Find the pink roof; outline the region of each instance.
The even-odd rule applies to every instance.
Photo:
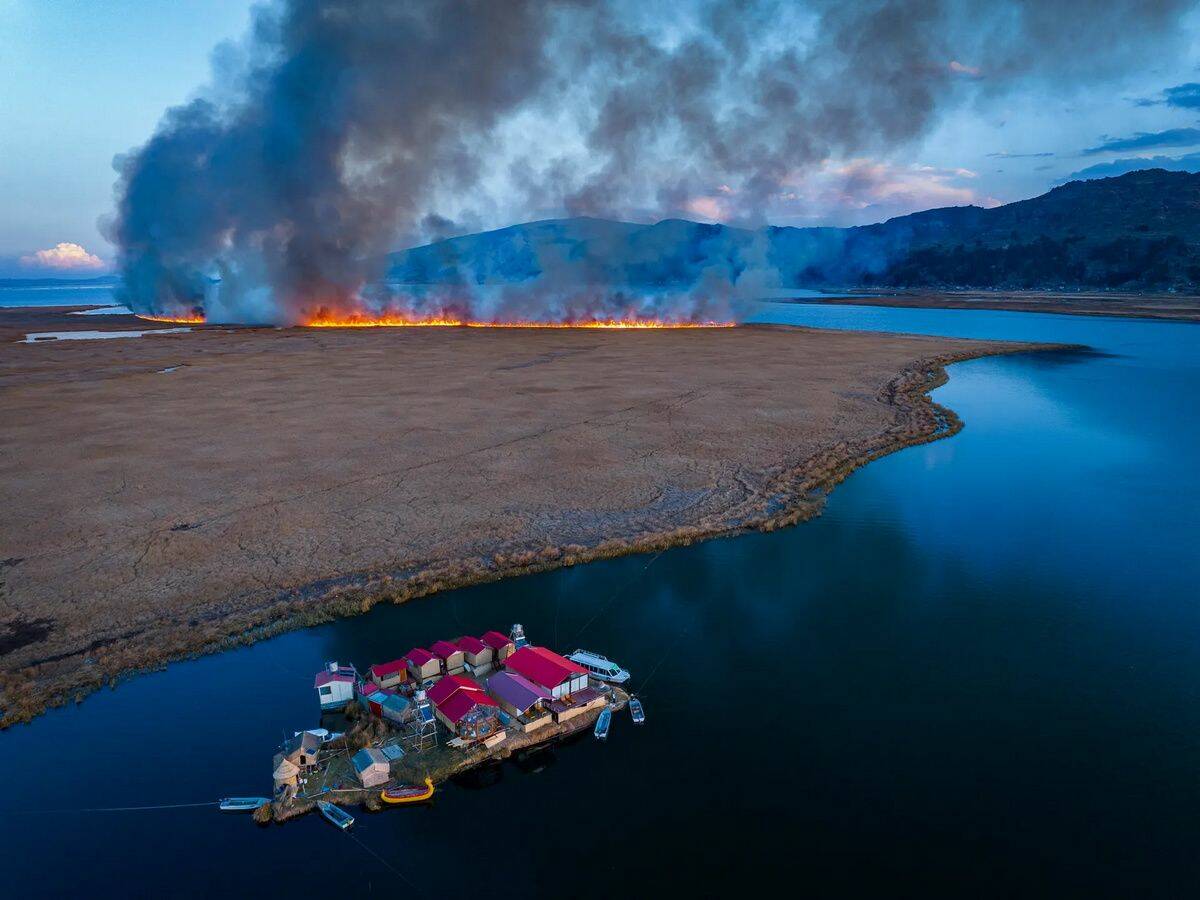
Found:
[[[587,671],[573,662],[542,647],[526,646],[516,651],[504,661],[505,667],[546,688],[554,688],[576,675],[586,675]]]
[[[315,689],[333,682],[353,683],[356,679],[351,675],[326,671],[316,674],[314,685]]]
[[[486,650],[487,646],[477,638],[470,636],[462,636],[455,642],[459,649],[467,653],[478,654]]]
[[[409,651],[404,658],[418,667],[422,666],[436,658],[431,653],[423,648],[416,647]]]
[[[443,660],[447,659],[452,655],[461,652],[459,648],[450,642],[444,640],[440,640],[431,645],[430,650],[432,653]]]
[[[483,692],[482,687],[469,677],[462,675],[450,675],[441,679],[429,689],[427,695],[431,702],[439,706],[460,690]]]
[[[402,672],[406,670],[406,660],[402,658],[390,662],[373,665],[368,671],[377,676],[386,676]]]
[[[438,707],[442,714],[452,722],[456,724],[475,707],[480,705],[494,707],[498,707],[497,703],[484,692],[471,690],[460,690]]]
[[[512,643],[508,637],[496,631],[492,630],[487,632],[481,636],[481,642],[494,649],[499,649]]]

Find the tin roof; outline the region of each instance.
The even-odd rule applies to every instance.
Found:
[[[487,647],[481,640],[472,636],[462,636],[455,642],[459,649],[467,653],[476,654],[486,651]]]
[[[377,664],[370,667],[369,672],[376,676],[383,677],[406,671],[406,660],[402,658],[388,662]]]
[[[430,646],[430,650],[433,654],[442,659],[447,659],[451,656],[462,651],[456,645],[444,640],[439,640]]]
[[[483,634],[480,639],[482,643],[494,649],[499,649],[507,645],[513,644],[510,638],[494,630],[490,630]]]
[[[499,672],[492,675],[487,681],[487,689],[493,696],[523,712],[527,710],[540,700],[547,700],[552,697],[549,691],[514,672]]]
[[[363,748],[354,754],[351,758],[352,764],[357,772],[361,773],[369,769],[374,765],[381,764],[385,766],[389,765],[387,757],[379,749],[373,748]]]
[[[389,744],[380,748],[382,753],[389,761],[393,761],[404,756],[404,751],[398,744]]]
[[[587,670],[573,662],[544,648],[530,645],[519,649],[504,661],[505,667],[546,688],[554,688],[576,675],[587,675]]]
[[[469,713],[478,706],[484,706],[497,707],[496,702],[483,691],[465,690],[456,691],[448,700],[438,706],[443,715],[453,723],[457,724]]]
[[[350,683],[354,683],[355,679],[353,675],[336,672],[330,672],[326,670],[321,672],[316,675],[314,683],[314,688],[318,688],[333,682]]]
[[[464,675],[449,675],[444,677],[431,687],[427,693],[429,700],[440,707],[444,702],[456,693],[462,690],[473,691],[483,693],[483,688],[472,679]]]
[[[433,660],[434,656],[428,651],[423,648],[415,647],[406,654],[405,659],[410,662],[419,667]]]

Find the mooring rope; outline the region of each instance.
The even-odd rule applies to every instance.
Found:
[[[28,812],[54,813],[88,813],[111,812],[144,811],[204,807],[216,807],[220,801],[211,800],[202,802],[188,803],[117,807],[93,808],[59,809],[32,810]]]
[[[349,830],[344,833],[348,836],[373,857],[417,891],[421,890],[416,884],[401,871],[387,860],[368,846],[353,833]]]
[[[583,634],[608,608],[622,593],[642,578],[650,566],[665,552],[665,548],[656,553],[642,568],[642,569],[620,586],[601,606],[576,634],[570,643],[575,643]]]

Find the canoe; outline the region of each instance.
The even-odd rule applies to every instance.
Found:
[[[601,712],[594,729],[594,736],[598,739],[603,740],[607,738],[612,718],[611,708],[606,706]]]
[[[233,798],[226,798],[219,801],[219,807],[221,811],[230,812],[252,812],[271,802],[268,798],[258,797],[235,797]]]
[[[634,697],[630,697],[629,706],[633,722],[639,725],[643,724],[645,720],[645,715],[643,706],[639,698]]]
[[[405,784],[387,788],[381,792],[381,800],[386,803],[393,804],[398,804],[419,802],[429,799],[434,794],[434,786],[430,778],[426,777],[423,786],[419,785]]]
[[[355,821],[354,817],[344,810],[337,806],[327,801],[318,800],[317,803],[318,808],[321,813],[329,822],[343,831],[349,829]]]

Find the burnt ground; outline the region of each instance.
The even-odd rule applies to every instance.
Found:
[[[803,519],[820,509],[816,494],[866,459],[933,436],[939,421],[923,392],[940,379],[944,361],[1028,347],[967,341],[756,326],[731,329],[639,331],[443,329],[197,329],[193,333],[122,340],[14,343],[30,330],[147,328],[140,320],[0,310],[0,482],[5,506],[0,522],[0,696],[5,722],[19,721],[131,670],[369,608],[378,599],[402,600],[450,586]]]

